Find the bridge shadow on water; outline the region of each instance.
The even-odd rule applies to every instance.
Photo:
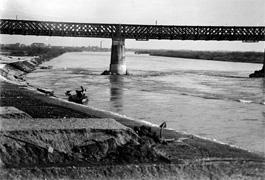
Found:
[[[110,75],[109,77],[110,87],[110,101],[114,108],[114,111],[120,113],[122,113],[123,109],[123,84],[124,86],[123,76],[114,75]]]

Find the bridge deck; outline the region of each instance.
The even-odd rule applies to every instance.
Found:
[[[140,40],[157,39],[180,40],[211,40],[244,41],[265,41],[265,26],[181,26],[159,25],[147,25],[125,24],[107,24],[85,23],[63,22],[39,21],[20,20],[0,19],[0,33],[3,34],[31,35],[44,36],[57,36],[80,37],[91,37],[106,38],[121,37],[125,39],[133,39]]]

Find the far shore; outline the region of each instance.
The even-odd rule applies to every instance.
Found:
[[[138,50],[134,52],[136,53],[134,54],[148,54],[152,56],[156,56],[173,57],[179,58],[198,59],[210,60],[219,61],[235,62],[252,63],[258,63],[262,64],[263,62],[263,52],[249,52],[229,51],[201,51],[181,50]]]

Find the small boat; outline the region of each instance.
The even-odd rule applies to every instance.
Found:
[[[71,94],[71,90],[66,91],[65,95],[68,96],[68,101],[73,102],[80,104],[86,104],[88,102],[88,98],[84,92],[85,91],[86,91],[81,85],[81,90],[75,90],[76,94]]]

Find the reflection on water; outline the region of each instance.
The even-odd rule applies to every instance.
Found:
[[[264,96],[263,96],[265,99],[265,78],[262,78],[262,85],[263,89],[262,87],[263,93]]]
[[[262,78],[262,92],[263,96],[262,101],[265,106],[265,78]],[[263,115],[265,117],[265,112],[264,110]],[[265,145],[264,144],[264,146],[265,146]],[[265,119],[265,118],[264,118],[264,119]]]
[[[123,97],[122,99],[123,93],[123,76],[114,75],[110,75],[109,77],[110,85],[110,101],[112,105],[115,109],[116,112],[121,113],[123,112]]]

